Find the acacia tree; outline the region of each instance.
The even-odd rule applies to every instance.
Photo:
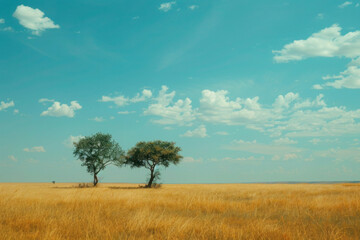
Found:
[[[139,142],[132,148],[127,152],[126,160],[125,164],[130,165],[131,168],[136,167],[144,167],[150,170],[149,180],[146,187],[151,189],[154,179],[159,177],[160,172],[154,169],[158,166],[168,167],[171,163],[177,165],[183,157],[179,153],[181,150],[181,148],[177,147],[174,142],[169,142],[157,140],[158,141],[143,142]]]
[[[93,183],[95,187],[99,181],[97,176],[102,169],[103,171],[107,165],[113,164],[118,166],[122,166],[125,161],[125,152],[121,148],[118,143],[115,142],[110,134],[96,133],[94,135],[82,138],[78,143],[74,142],[75,149],[73,153],[75,157],[82,161],[82,166],[87,166],[87,171],[93,175]]]

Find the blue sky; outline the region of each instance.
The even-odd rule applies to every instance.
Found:
[[[162,183],[212,183],[280,181],[325,181],[360,180],[360,24],[360,1],[204,1],[200,0],[164,1],[155,0],[121,1],[11,1],[1,0],[0,14],[0,182],[22,182],[53,181],[80,182],[91,181],[91,177],[73,156],[71,142],[98,132],[110,133],[125,151],[139,142],[158,139],[176,142],[182,148],[183,162],[176,166],[162,169]],[[104,182],[145,182],[147,172],[139,169],[109,167],[99,175]]]

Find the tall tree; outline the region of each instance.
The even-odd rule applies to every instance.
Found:
[[[181,148],[177,147],[174,142],[169,142],[157,140],[158,141],[143,142],[139,142],[132,148],[128,152],[126,158],[126,164],[132,167],[144,167],[150,170],[149,180],[146,187],[151,188],[155,178],[159,177],[160,173],[156,169],[157,166],[162,166],[167,167],[171,164],[178,164],[183,157],[179,153],[181,150]]]
[[[93,183],[95,187],[99,181],[97,176],[102,169],[103,171],[107,165],[113,164],[118,166],[122,166],[125,161],[125,152],[121,148],[118,143],[115,142],[110,134],[97,133],[93,135],[83,138],[76,143],[74,143],[75,149],[73,153],[75,157],[82,161],[82,166],[87,166],[87,171],[93,175]]]

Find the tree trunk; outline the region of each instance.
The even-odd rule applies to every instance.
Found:
[[[94,177],[93,184],[95,188],[98,182],[98,179],[96,174],[94,172]]]
[[[153,187],[152,186],[152,183],[155,177],[154,173],[154,169],[150,169],[151,171],[150,178],[148,183],[146,187],[149,188]]]

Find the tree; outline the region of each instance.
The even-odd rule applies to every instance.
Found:
[[[75,149],[73,153],[75,157],[82,161],[82,166],[86,166],[88,172],[92,174],[94,179],[93,182],[94,186],[96,186],[98,182],[97,176],[102,169],[103,171],[107,165],[113,164],[118,166],[122,166],[125,161],[125,152],[121,148],[118,143],[115,142],[110,134],[97,133],[93,135],[83,138],[76,143],[74,143]]]
[[[177,147],[174,142],[169,142],[157,140],[158,141],[143,142],[139,142],[132,148],[128,151],[125,164],[130,165],[131,168],[136,167],[144,167],[150,170],[149,180],[146,186],[147,188],[151,188],[154,180],[159,177],[160,173],[155,167],[160,166],[168,167],[171,163],[177,165],[183,157],[177,153],[181,152],[181,148]]]

